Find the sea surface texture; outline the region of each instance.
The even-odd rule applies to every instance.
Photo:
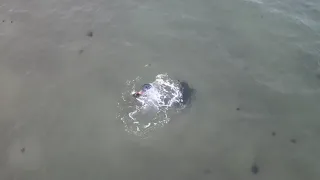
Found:
[[[0,180],[320,180],[320,0],[0,0]],[[118,117],[128,115],[129,111],[120,111],[119,106],[124,94],[134,85],[137,91],[142,84],[152,83],[158,74],[167,74],[170,78],[184,82],[192,89],[192,97],[185,108],[171,116],[169,121],[148,132],[148,136],[143,138],[127,131],[125,124]],[[120,104],[123,109],[128,108],[126,103]],[[144,124],[148,125],[148,119],[144,117]]]

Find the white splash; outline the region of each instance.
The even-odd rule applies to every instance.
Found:
[[[132,93],[136,92],[136,84],[140,81],[141,77],[138,77],[134,80],[126,82],[127,89],[122,95],[122,100],[118,104],[120,111],[117,117],[124,123],[126,131],[132,134],[140,136],[145,136],[147,133],[156,128],[161,127],[166,124],[170,121],[170,117],[174,114],[185,108],[181,101],[182,99],[182,94],[180,85],[179,81],[169,78],[167,74],[160,74],[155,77],[155,82],[149,83],[152,87],[143,95],[136,99],[132,97]]]

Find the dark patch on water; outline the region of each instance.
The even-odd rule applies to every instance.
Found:
[[[251,172],[254,174],[258,174],[259,172],[259,168],[257,164],[255,163],[254,163],[251,168]]]
[[[213,172],[209,169],[206,169],[202,172],[205,174],[211,174]]]
[[[272,133],[272,136],[276,136],[276,132],[274,130]]]
[[[21,150],[21,153],[23,153],[25,152],[25,148],[23,148],[25,147],[21,148],[20,152]]]
[[[297,142],[296,139],[291,139],[290,142],[294,144],[298,143]]]
[[[89,31],[88,33],[87,31],[87,36],[89,37],[93,37],[93,31]]]
[[[236,108],[237,111],[241,110],[239,109],[241,108]]]
[[[316,78],[320,80],[320,73],[318,74],[316,74]]]
[[[1,22],[5,22],[5,20],[4,20]]]
[[[13,21],[10,22],[13,23]]]
[[[182,103],[185,105],[190,105],[191,101],[194,97],[196,91],[194,90],[196,89],[191,88],[187,82],[181,81],[180,84],[182,95]]]
[[[81,54],[85,51],[82,49],[80,51],[79,49],[79,54]]]

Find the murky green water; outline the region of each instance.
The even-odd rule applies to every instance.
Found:
[[[250,179],[319,180],[319,130],[320,104],[319,33],[320,3],[314,0],[249,1],[223,0],[214,1],[202,0],[196,1],[186,0],[164,1],[146,0],[70,0],[66,1],[58,0],[1,0],[0,5],[0,143],[0,179],[29,180],[91,180],[107,179],[124,180],[128,179],[139,180],[161,179],[172,180],[216,179],[225,180],[234,179],[241,180]],[[122,123],[115,118],[118,112],[117,103],[128,81],[140,76],[147,82],[152,81],[159,73],[167,73],[171,76],[188,82],[197,92],[191,108],[175,117],[170,123],[154,132],[150,138],[143,139],[127,134]]]

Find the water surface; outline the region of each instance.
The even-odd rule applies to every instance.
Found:
[[[31,180],[53,180],[122,179],[145,180],[156,179],[189,180],[200,179],[244,179],[318,180],[320,176],[319,151],[320,82],[319,55],[320,2],[313,0],[268,0],[251,1],[247,0],[200,0],[196,1],[186,0],[90,0],[48,0],[44,1],[28,0],[1,0],[0,5],[0,115],[0,179]],[[196,98],[189,110],[176,116],[170,123],[154,132],[149,139],[141,139],[126,133],[123,124],[116,119],[118,101],[128,81],[140,76],[147,82],[152,82],[155,76],[161,73],[167,73],[171,76],[186,82],[197,91]]]

